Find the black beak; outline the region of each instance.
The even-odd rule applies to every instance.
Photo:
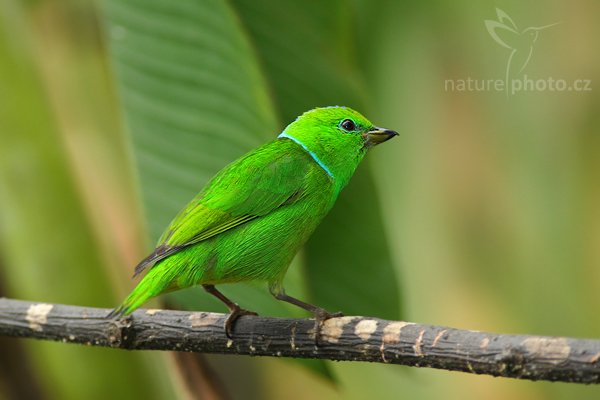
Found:
[[[387,129],[378,127],[375,127],[369,131],[365,134],[366,144],[367,147],[371,147],[384,142],[398,135],[398,133],[392,130]]]

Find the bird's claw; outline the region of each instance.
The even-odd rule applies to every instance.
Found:
[[[226,319],[224,325],[226,335],[229,339],[233,339],[233,328],[236,321],[240,316],[247,315],[254,316],[258,316],[257,312],[250,311],[239,307],[231,309],[229,314]]]

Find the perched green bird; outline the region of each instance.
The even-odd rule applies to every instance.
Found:
[[[341,190],[346,186],[368,149],[397,135],[395,131],[376,127],[361,114],[349,108],[336,106],[310,110],[296,119],[274,140],[250,152],[227,166],[214,176],[197,196],[177,215],[163,234],[155,250],[136,266],[134,277],[148,269],[147,273],[119,307],[111,312],[110,317],[130,314],[150,298],[166,292],[198,285],[227,305],[230,313],[225,323],[226,333],[230,338],[234,321],[241,315],[256,314],[241,308],[214,287],[219,284],[247,281],[266,281],[273,297],[305,309],[314,314],[316,328],[333,315],[325,310],[287,295],[282,285],[283,278],[293,258],[334,204]]]

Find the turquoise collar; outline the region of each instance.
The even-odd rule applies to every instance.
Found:
[[[302,147],[315,161],[331,178],[335,179],[334,175],[331,172],[327,166],[321,161],[317,155],[313,152],[305,145],[302,142],[295,138],[285,133],[285,131],[278,136],[280,138],[287,138],[293,141]]]

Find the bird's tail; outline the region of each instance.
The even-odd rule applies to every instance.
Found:
[[[130,314],[151,298],[158,295],[163,292],[168,283],[168,279],[165,285],[164,277],[159,274],[157,269],[151,269],[126,298],[121,305],[111,311],[107,316],[107,318],[120,318]]]
[[[130,314],[134,311],[150,298],[153,296],[147,293],[149,292],[140,290],[140,285],[138,285],[126,298],[119,306],[111,311],[107,316],[107,318],[121,318]]]

